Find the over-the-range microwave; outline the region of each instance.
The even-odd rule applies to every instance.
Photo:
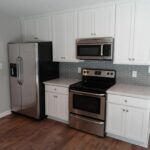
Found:
[[[111,60],[113,59],[114,39],[111,37],[105,37],[103,38],[94,38],[78,39],[76,42],[76,51],[77,59],[86,60]]]

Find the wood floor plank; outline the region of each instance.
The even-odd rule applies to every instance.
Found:
[[[88,134],[71,128],[65,124],[55,121],[49,119],[45,119],[40,121],[38,121],[18,115],[14,114],[0,119],[0,150],[146,150],[146,149],[141,147],[137,146],[124,142],[114,139],[107,137],[103,138]],[[150,148],[147,149],[148,150],[150,150]]]

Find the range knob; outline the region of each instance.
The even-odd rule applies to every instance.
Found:
[[[83,74],[88,74],[90,72],[87,70],[83,70]]]

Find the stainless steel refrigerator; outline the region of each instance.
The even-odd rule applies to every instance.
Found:
[[[11,108],[12,112],[14,112],[28,116],[36,119],[40,119],[44,117],[45,117],[45,97],[44,86],[43,82],[51,79],[58,78],[59,76],[59,63],[55,62],[52,62],[52,42],[40,42],[34,43],[30,42],[32,43],[12,43],[8,44],[9,63],[10,75],[10,88],[11,104]]]

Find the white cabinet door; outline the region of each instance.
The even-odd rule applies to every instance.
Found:
[[[70,13],[58,14],[53,16],[53,59],[54,61],[65,62],[75,62],[79,61],[76,59],[76,46],[77,28],[77,14],[74,12],[68,12]]]
[[[114,63],[119,64],[131,64],[132,55],[133,47],[133,42],[134,20],[135,4],[131,2],[118,2],[116,5],[116,17],[115,34],[115,42],[114,59]]]
[[[57,109],[56,107],[57,114],[57,118],[62,119],[60,120],[68,121],[68,117],[69,113],[68,108],[68,95],[58,94],[57,93],[57,98],[55,99],[56,101],[57,107],[56,105]]]
[[[78,12],[78,38],[86,38],[94,36],[94,29],[93,24],[94,26],[93,22],[94,22],[93,18],[94,20],[93,14],[93,10],[89,9],[85,10],[82,10]]]
[[[120,105],[109,103],[107,105],[107,118],[106,131],[107,133],[111,133],[116,135],[123,136],[124,132],[123,128],[124,128],[125,117],[124,116],[124,111],[122,110],[126,110]]]
[[[53,93],[49,92],[45,92],[45,100],[46,98],[45,103],[46,107],[45,105],[46,111],[46,115],[54,117],[56,117],[56,106],[55,95]]]
[[[67,48],[66,43],[66,18],[64,14],[57,14],[59,15],[54,15],[53,18],[52,22],[53,24],[53,60],[56,61],[65,61],[66,57],[66,52]]]
[[[135,29],[134,51],[133,56],[134,60],[134,64],[137,64],[150,65],[150,2],[137,2],[136,5],[135,22]]]
[[[41,18],[37,18],[37,37],[39,40],[46,41],[52,41],[52,35],[51,37],[52,33],[51,20],[51,18],[49,17],[39,17]]]
[[[52,92],[50,92],[46,91],[45,94],[45,100],[46,98],[45,102],[46,114],[47,115],[54,118],[59,119],[63,121],[68,122],[69,118],[69,114],[68,99],[68,94],[63,94]]]
[[[67,60],[65,61],[72,62],[77,62],[78,60],[76,58],[76,47],[77,31],[77,14],[73,12],[74,13],[67,13],[66,16],[66,26],[67,30],[66,28],[67,34],[66,33],[67,38],[66,36],[67,41],[66,46],[67,44],[67,55],[66,53]]]
[[[37,39],[38,38],[37,35],[37,20],[35,19],[24,19],[22,23],[22,27],[23,37],[24,41],[32,41]]]
[[[24,19],[22,22],[22,27],[23,37],[24,41],[34,41],[38,40],[45,41],[52,41],[51,34],[52,34],[51,31],[52,33],[51,29],[52,31],[51,24],[51,20],[49,16],[42,16],[44,17],[40,17],[36,18],[38,17],[28,19]]]
[[[109,5],[102,5],[101,7],[97,8],[94,9],[94,24],[95,36],[98,37],[114,37],[114,33],[115,21],[115,5],[113,4]]]
[[[126,127],[125,136],[126,138],[141,142],[145,142],[148,137],[148,120],[147,118],[148,114],[146,110],[137,108],[130,107],[126,107],[126,118],[125,129]]]

